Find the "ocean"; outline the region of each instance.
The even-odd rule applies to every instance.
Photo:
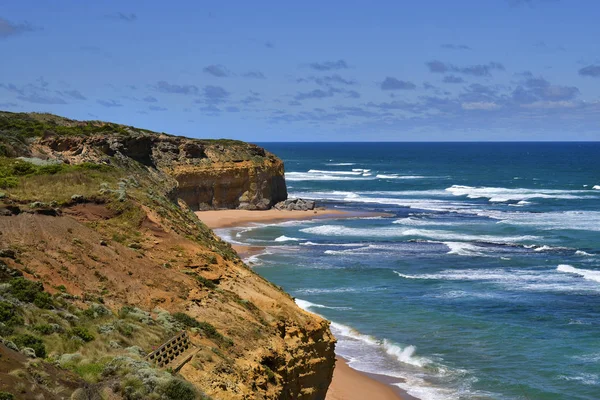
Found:
[[[422,400],[473,399],[600,400],[600,143],[260,143],[285,161],[289,196],[317,200],[320,206],[358,212],[370,211],[390,214],[382,217],[296,221],[220,230],[216,233],[234,242],[266,247],[266,251],[247,260],[260,275],[279,285],[296,298],[297,304],[332,321],[331,327],[338,340],[336,350],[354,369],[403,378],[400,388]]]

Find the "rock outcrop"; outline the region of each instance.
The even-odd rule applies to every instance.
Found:
[[[7,133],[6,137],[0,139],[0,150],[21,156],[55,160],[71,164],[92,163],[108,163],[113,156],[133,160],[145,166],[157,169],[173,177],[176,181],[171,197],[182,199],[194,210],[223,209],[252,209],[262,210],[271,208],[274,204],[287,199],[283,162],[274,155],[256,145],[234,140],[200,140],[161,134],[126,126],[95,121],[81,122],[43,114],[22,114],[0,113],[0,131],[6,124],[4,117],[18,117],[34,124],[41,119],[44,123],[44,128],[26,144]]]
[[[311,200],[295,199],[288,199],[278,203],[273,206],[274,208],[279,210],[298,211],[306,211],[315,209],[315,201]]]

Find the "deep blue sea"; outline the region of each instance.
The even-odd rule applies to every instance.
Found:
[[[285,162],[289,196],[318,200],[319,205],[347,210],[386,212],[390,217],[298,221],[217,231],[224,237],[239,243],[268,246],[266,252],[248,260],[258,273],[281,286],[295,297],[299,305],[332,321],[332,329],[338,339],[336,351],[356,369],[403,378],[400,387],[419,399],[569,399],[600,400],[600,143],[261,143]]]

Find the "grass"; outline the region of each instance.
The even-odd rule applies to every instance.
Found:
[[[48,202],[56,201],[59,205],[71,202],[71,196],[77,194],[89,198],[100,198],[99,191],[101,183],[115,184],[123,175],[123,171],[111,166],[98,164],[85,163],[77,165],[57,164],[39,166],[28,162],[12,158],[0,157],[0,189],[5,189],[7,194],[18,200]]]

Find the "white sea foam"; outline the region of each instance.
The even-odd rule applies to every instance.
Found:
[[[268,251],[266,251],[258,254],[252,255],[243,259],[244,263],[245,263],[252,266],[258,266],[263,264],[264,263],[261,257],[267,255],[274,254]]]
[[[600,185],[594,185],[593,188],[595,190],[600,190]]]
[[[382,340],[362,333],[346,325],[332,321],[330,327],[338,341],[336,345],[336,353],[347,359],[350,366],[361,371],[381,374],[402,379],[401,383],[395,384],[416,398],[431,400],[456,400],[461,396],[480,395],[489,397],[490,393],[471,392],[471,384],[477,379],[468,375],[468,371],[458,369],[452,370],[440,363],[418,355],[416,347],[411,345],[401,345],[385,339]],[[454,389],[436,387],[426,380],[428,376],[438,380],[443,377],[448,378],[456,375],[463,383],[459,393]],[[297,305],[311,313],[315,309],[328,307],[296,298]]]
[[[557,271],[567,273],[578,275],[584,278],[584,279],[600,283],[600,271],[589,270],[581,269],[576,268],[570,265],[562,264],[557,267]]]
[[[355,165],[355,163],[347,162],[341,162],[337,163],[327,163],[324,165],[333,166],[350,166]]]
[[[594,255],[581,250],[577,250],[575,253],[575,255],[584,256],[592,256]]]
[[[425,179],[430,177],[418,175],[408,175],[388,174],[378,174],[377,173],[376,178],[383,179]]]
[[[486,254],[481,251],[483,249],[479,246],[477,246],[470,243],[460,242],[443,242],[450,250],[447,254],[451,254],[465,256],[486,256]]]
[[[362,176],[362,173],[354,172],[350,172],[346,174],[333,171],[325,172],[327,171],[320,172],[316,172],[316,169],[308,172],[286,172],[285,177],[286,181],[338,181],[357,180],[374,179],[372,178],[366,178]]]
[[[559,375],[558,378],[563,380],[570,381],[575,381],[582,384],[586,385],[595,386],[600,385],[600,378],[598,374],[584,373],[585,374],[568,376],[566,375]]]
[[[566,211],[562,212],[553,212],[537,213],[519,212],[495,214],[494,216],[499,219],[498,223],[520,226],[527,226],[549,230],[563,230],[567,229],[572,230],[600,231],[600,211]]]
[[[315,174],[336,175],[354,175],[356,176],[361,175],[361,172],[355,171],[351,171],[323,170],[319,170],[311,169],[307,172],[310,174]]]
[[[476,187],[460,185],[453,185],[445,190],[456,196],[465,196],[472,199],[486,198],[491,202],[497,202],[520,201],[538,198],[555,199],[573,199],[596,198],[596,196],[589,196],[590,192],[585,190],[569,190],[547,189],[508,188],[496,187]]]
[[[309,308],[321,308],[337,310],[350,310],[353,308],[351,307],[344,307],[328,306],[320,304],[310,302],[305,300],[299,299],[295,299],[295,301],[298,306],[306,311],[310,311]]]
[[[526,291],[553,291],[570,292],[575,291],[588,290],[596,292],[600,289],[594,282],[586,283],[581,279],[578,283],[577,278],[569,276],[565,274],[553,274],[545,270],[536,271],[509,268],[505,269],[468,269],[446,270],[435,273],[423,274],[408,274],[396,271],[392,271],[401,278],[413,280],[467,281],[476,281],[487,282],[501,285],[511,290]],[[576,272],[559,270],[559,272],[567,272],[577,274]]]
[[[464,241],[497,243],[501,244],[506,243],[514,243],[540,239],[536,236],[525,235],[521,236],[499,236],[462,234],[457,232],[437,230],[396,228],[392,227],[386,227],[374,229],[370,228],[355,228],[338,225],[322,225],[299,230],[305,233],[328,236],[374,237],[404,237],[409,236],[420,237],[444,241]]]
[[[296,241],[300,241],[304,239],[301,239],[292,237],[288,237],[284,235],[280,236],[273,240],[276,242],[281,242]]]

